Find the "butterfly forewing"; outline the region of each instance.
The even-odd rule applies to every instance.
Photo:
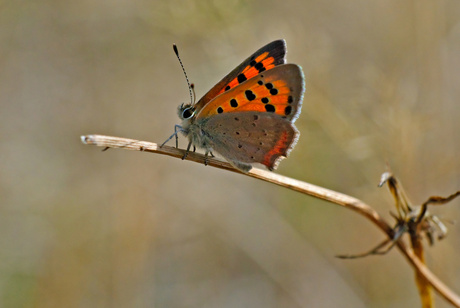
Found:
[[[204,106],[211,100],[220,94],[231,89],[232,88],[253,77],[264,71],[269,70],[278,65],[285,63],[286,45],[284,40],[277,40],[268,44],[257,51],[243,62],[219,82],[200,99],[195,106],[195,109],[199,111]]]
[[[268,71],[261,73],[241,84],[223,93],[211,101],[197,114],[197,118],[202,118],[227,113],[257,111],[263,113],[274,113],[278,115],[294,122],[300,112],[304,87],[303,74],[301,68],[294,64],[284,64],[276,67]]]
[[[196,124],[200,125],[204,133],[212,131],[212,135],[211,148],[241,169],[247,164],[249,171],[251,163],[259,163],[263,164],[272,170],[276,167],[280,158],[287,156],[290,150],[296,143],[298,136],[298,132],[292,123],[288,120],[276,115],[256,112],[245,112],[243,113],[229,113],[221,114],[205,119],[201,120]]]

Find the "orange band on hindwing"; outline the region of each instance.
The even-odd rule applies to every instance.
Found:
[[[292,138],[287,131],[281,133],[281,135],[275,146],[269,151],[267,153],[264,158],[264,160],[262,163],[270,169],[272,169],[273,168],[275,164],[277,159],[281,156],[286,156],[292,140]]]

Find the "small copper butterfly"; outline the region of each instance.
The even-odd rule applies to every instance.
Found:
[[[175,135],[177,147],[177,133],[181,132],[190,139],[184,159],[192,146],[204,149],[206,158],[209,153],[217,152],[242,172],[248,172],[252,167],[252,163],[260,163],[264,165],[270,170],[274,170],[282,158],[287,156],[296,143],[299,135],[294,123],[301,111],[304,88],[304,76],[300,66],[293,64],[285,64],[286,44],[284,40],[276,40],[261,48],[243,62],[220,81],[200,99],[197,103],[181,104],[178,109],[179,116],[182,121],[182,125],[175,125],[175,132],[162,146]]]

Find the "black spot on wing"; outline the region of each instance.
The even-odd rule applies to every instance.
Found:
[[[254,100],[256,97],[256,95],[250,90],[246,90],[245,93],[246,98],[250,101]]]
[[[284,113],[286,114],[284,115],[289,115],[292,111],[292,107],[290,106],[286,106],[285,109]]]
[[[265,108],[267,112],[272,112],[272,113],[276,111],[275,106],[270,104],[267,104],[266,103]]]
[[[246,76],[242,73],[243,74],[239,74],[237,78],[238,82],[241,83],[247,80]]]
[[[230,100],[230,103],[231,107],[235,108],[239,106],[238,105],[237,100],[233,98],[233,99]]]
[[[263,64],[263,63],[260,62],[258,63],[254,66],[258,71],[260,73],[266,70],[266,69]]]

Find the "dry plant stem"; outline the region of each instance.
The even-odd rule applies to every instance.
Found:
[[[277,174],[269,171],[254,168],[244,175],[259,179],[333,203],[340,205],[355,211],[364,216],[376,225],[391,238],[393,237],[393,229],[380,216],[376,211],[369,206],[358,199],[324,188]],[[100,135],[87,135],[81,137],[82,143],[90,145],[94,145],[106,148],[120,148],[139,151],[149,152],[171,156],[181,159],[184,154],[184,150],[174,148],[167,146],[160,148],[158,144],[130,139]],[[417,257],[414,253],[403,241],[399,240],[396,245],[417,272],[422,277],[443,297],[453,305],[460,308],[460,297],[451,290],[428,269]],[[208,165],[214,167],[238,173],[242,173],[234,168],[228,163],[208,157]],[[186,159],[203,164],[205,159],[204,155],[195,153],[189,153]]]
[[[428,281],[419,273],[421,272],[416,272],[416,282],[419,292],[421,299],[422,304],[422,308],[430,308],[434,307],[434,304],[431,288]],[[424,248],[422,242],[422,238],[417,234],[411,234],[410,238],[412,247],[415,254],[421,262],[425,264]]]

